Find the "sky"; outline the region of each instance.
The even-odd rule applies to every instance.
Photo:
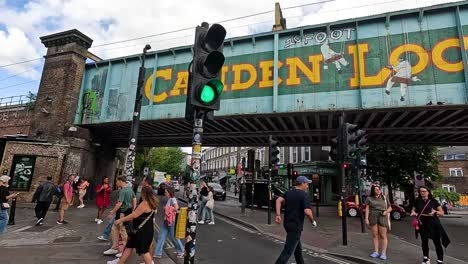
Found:
[[[39,85],[46,50],[38,37],[75,28],[92,38],[94,41],[90,51],[102,58],[106,59],[139,53],[146,43],[151,43],[152,51],[193,44],[195,26],[204,21],[211,23],[219,22],[226,28],[229,38],[271,31],[274,20],[274,9],[276,0],[172,0],[168,1],[152,0],[139,0],[135,1],[111,0],[0,0],[0,98],[12,96],[26,95],[30,92],[36,93]],[[280,2],[288,28],[318,24],[406,9],[416,8],[457,1],[451,0],[289,0]],[[153,36],[148,38],[114,44],[110,43],[145,36]],[[29,62],[16,64],[25,61]]]

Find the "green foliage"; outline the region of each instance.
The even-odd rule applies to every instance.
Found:
[[[33,93],[30,91],[29,91],[27,96],[25,97],[29,100],[28,101],[25,105],[27,106],[28,110],[33,110],[34,108],[37,97],[37,95]]]
[[[445,199],[449,201],[453,204],[454,204],[460,200],[460,194],[453,192],[448,192],[448,191],[441,188],[439,188],[432,191],[433,198],[434,197],[442,199]]]
[[[438,167],[437,151],[436,147],[425,145],[371,145],[366,154],[368,166],[367,174],[371,176],[373,180],[380,180],[388,185],[391,190],[395,187],[403,187],[403,189],[411,189],[414,182],[414,172],[418,173],[424,176],[427,186],[432,187],[432,181],[436,181],[443,177],[439,174]],[[390,198],[393,199],[391,191],[390,193]]]
[[[182,172],[181,165],[186,155],[179,148],[173,147],[162,147],[160,148],[147,148],[139,149],[136,156],[135,165],[136,170],[143,171],[143,167],[149,167],[150,170],[156,170],[165,172],[171,175],[178,175]]]

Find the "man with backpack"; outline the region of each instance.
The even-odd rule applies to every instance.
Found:
[[[63,185],[63,196],[62,201],[60,205],[59,220],[57,220],[57,224],[67,224],[68,222],[64,220],[64,214],[67,209],[73,204],[74,193],[73,188],[73,183],[75,179],[75,175],[71,174],[68,178],[68,179]]]
[[[47,180],[47,181],[40,185],[37,189],[33,196],[33,202],[36,202],[35,210],[36,218],[38,219],[36,223],[36,226],[42,225],[53,198],[56,192],[56,188],[54,184],[52,182],[52,177],[48,175]]]

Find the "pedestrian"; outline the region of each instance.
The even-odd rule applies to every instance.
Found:
[[[60,207],[59,218],[57,221],[57,224],[67,224],[68,222],[64,220],[64,216],[65,212],[69,207],[73,205],[74,195],[73,185],[75,178],[75,174],[70,174],[72,175],[69,175],[68,179],[63,185],[63,196]]]
[[[444,250],[443,250],[442,246],[447,247],[450,243],[448,236],[440,222],[438,216],[443,216],[444,213],[438,201],[432,197],[432,192],[426,187],[422,186],[418,188],[419,196],[415,199],[413,209],[412,207],[411,216],[417,217],[416,237],[417,239],[418,233],[421,237],[423,256],[422,264],[426,264],[430,263],[429,254],[429,248],[428,244],[429,238],[431,238],[435,247],[437,256],[437,263],[439,264],[443,263]]]
[[[120,259],[117,259],[113,261],[109,261],[108,264],[124,264],[126,260],[130,257],[134,248],[139,256],[143,255],[145,264],[150,264],[153,262],[150,252],[150,246],[153,240],[154,225],[153,218],[158,206],[158,201],[151,186],[144,186],[141,191],[142,202],[138,206],[130,215],[121,218],[115,221],[114,225],[119,225],[126,222],[130,222],[136,232],[134,234],[130,233],[124,250]]]
[[[276,201],[276,223],[280,224],[282,220],[281,213],[281,208],[283,204],[285,209],[283,225],[287,233],[285,245],[283,250],[275,263],[278,264],[286,264],[293,253],[297,264],[304,264],[304,260],[302,254],[302,246],[300,240],[303,228],[305,215],[315,228],[317,225],[313,216],[307,191],[309,187],[309,185],[312,181],[303,176],[299,176],[296,180],[293,188],[285,193],[284,197],[278,197]]]
[[[198,213],[198,220],[201,221],[203,220],[203,214],[204,208],[207,202],[208,188],[208,184],[207,186],[206,182],[202,182],[201,185],[202,187],[200,191],[200,197]]]
[[[391,204],[389,202],[387,198],[382,192],[379,185],[372,185],[370,196],[366,200],[365,221],[367,226],[369,226],[372,232],[372,236],[374,248],[374,251],[370,255],[370,257],[375,258],[379,258],[383,260],[388,259],[386,254],[388,243],[387,232],[390,227],[389,216],[392,210]],[[382,245],[381,252],[379,255],[379,238]]]
[[[137,200],[132,188],[126,181],[126,176],[119,176],[116,181],[116,185],[120,188],[118,200],[116,204],[109,214],[107,219],[111,220],[115,216],[115,221],[126,216],[130,215],[136,207]],[[111,248],[103,252],[104,255],[115,255],[120,258],[120,254],[118,250],[119,238],[119,234],[120,234],[123,244],[126,244],[128,238],[126,230],[122,223],[116,225],[115,222],[112,228],[112,244]]]
[[[215,224],[214,219],[213,208],[214,210],[214,201],[213,188],[212,186],[208,186],[208,190],[209,190],[207,197],[207,201],[203,211],[202,220],[198,222],[200,223],[198,224],[205,224],[207,220],[208,214],[209,216],[209,220],[208,224],[210,225],[214,225]]]
[[[165,195],[168,199],[164,208],[165,215],[163,223],[160,230],[153,256],[156,258],[162,258],[162,254],[163,246],[166,240],[169,232],[170,238],[175,246],[176,252],[178,258],[182,258],[184,255],[184,246],[180,240],[175,237],[175,222],[176,214],[179,209],[179,206],[177,200],[174,196],[175,196],[175,192],[173,187],[170,187],[165,190]]]
[[[101,183],[96,188],[96,206],[98,207],[98,211],[97,218],[95,218],[95,223],[100,224],[103,222],[102,217],[106,208],[109,207],[110,203],[110,195],[112,191],[112,187],[109,185],[109,181],[108,177],[104,177]]]
[[[33,202],[36,202],[35,210],[35,214],[37,219],[36,226],[42,225],[45,217],[56,192],[56,186],[52,182],[52,177],[47,175],[47,181],[40,185],[36,190],[33,196]]]
[[[76,208],[80,208],[80,209],[85,207],[84,202],[84,196],[86,195],[87,189],[89,186],[90,185],[87,179],[82,179],[77,187],[78,189],[78,194],[80,205]]]
[[[9,200],[17,197],[18,193],[16,193],[10,194],[9,190],[8,189],[9,185],[10,177],[6,175],[2,175],[1,177],[0,175],[0,234],[2,234],[6,232],[6,227],[8,223],[9,219],[9,210],[10,206],[8,203]]]

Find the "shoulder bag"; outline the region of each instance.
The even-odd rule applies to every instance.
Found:
[[[420,218],[422,214],[430,202],[431,201],[430,198],[419,214],[418,217],[413,220],[412,223],[411,223],[415,230],[419,230]]]
[[[128,235],[135,235],[139,229],[141,229],[152,216],[153,215],[155,211],[153,209],[151,213],[136,229],[133,223],[133,221],[130,221],[125,224],[126,231]]]
[[[386,217],[387,215],[388,230],[391,231],[391,222],[390,217],[391,211],[390,213],[387,213]],[[384,200],[387,207],[386,210],[389,206],[389,203],[388,203],[385,195],[383,196],[384,198]],[[391,205],[390,206],[391,208]]]

